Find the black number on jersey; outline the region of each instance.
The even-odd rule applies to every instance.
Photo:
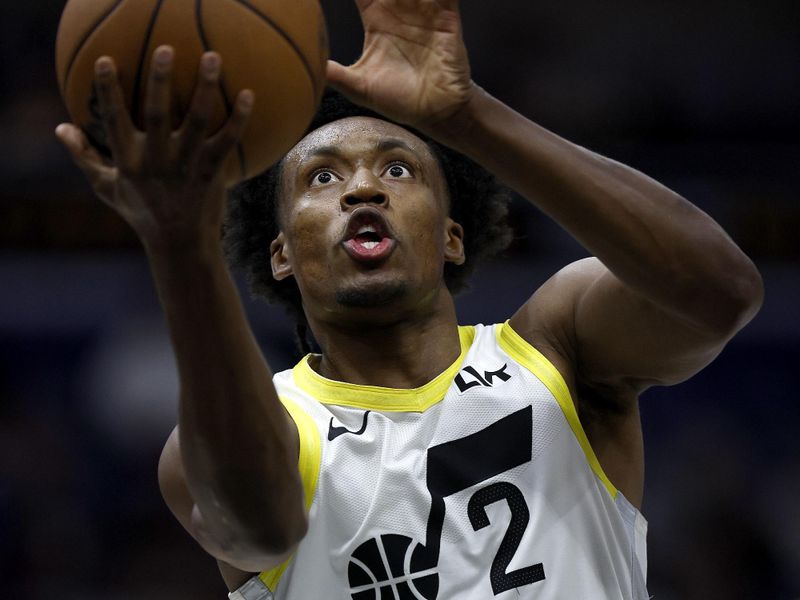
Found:
[[[431,500],[424,545],[403,535],[385,534],[362,543],[353,553],[348,570],[352,600],[373,600],[388,598],[436,600],[439,587],[438,567],[441,541],[446,511],[445,498],[528,462],[532,460],[532,407],[528,406],[505,417],[474,434],[429,448],[427,455],[427,486]],[[510,483],[497,482],[477,491],[468,502],[468,516],[475,531],[490,524],[484,507],[503,499],[507,501],[512,513],[512,520],[492,565],[489,579],[495,595],[512,588],[535,583],[545,578],[543,565],[539,564],[506,573],[506,569],[517,549],[529,520],[529,511],[521,490]]]
[[[521,490],[513,484],[506,482],[496,482],[476,492],[471,498],[468,505],[468,515],[474,530],[477,531],[491,524],[484,508],[505,498],[511,511],[511,521],[492,564],[490,577],[493,593],[497,595],[508,590],[535,583],[545,579],[544,567],[542,563],[507,572],[507,568],[519,546],[529,521],[529,510]]]

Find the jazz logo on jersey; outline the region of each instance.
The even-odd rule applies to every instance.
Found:
[[[507,363],[495,371],[484,371],[482,376],[473,366],[468,366],[462,369],[456,376],[454,380],[461,394],[476,386],[489,387],[494,387],[495,378],[501,382],[507,382],[511,377],[506,371]]]
[[[405,535],[389,533],[370,539],[358,546],[352,554],[348,567],[351,600],[437,600],[440,584],[438,569],[442,535],[445,523],[447,497],[487,481],[532,460],[532,407],[528,406],[471,435],[429,448],[427,454],[427,473],[426,484],[431,500],[424,544]],[[545,579],[544,565],[539,563],[510,571],[506,570],[517,551],[529,521],[530,514],[523,492],[511,482],[496,480],[474,491],[468,503],[466,515],[450,515],[450,519],[466,518],[475,532],[491,525],[486,507],[503,500],[507,502],[511,515],[511,521],[491,565],[487,565],[487,577],[495,596],[512,589],[534,584]]]

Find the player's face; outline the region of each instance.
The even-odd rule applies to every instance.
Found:
[[[305,309],[319,320],[354,314],[353,308],[386,314],[386,308],[399,317],[407,310],[424,310],[444,288],[443,269],[445,262],[461,263],[464,259],[461,227],[449,218],[446,185],[437,160],[425,142],[403,128],[381,120],[364,117],[354,117],[333,122],[310,133],[285,157],[282,176],[281,232],[271,247],[273,273],[276,278],[295,277],[303,297]]]

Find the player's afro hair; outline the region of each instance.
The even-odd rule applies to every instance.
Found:
[[[230,192],[224,230],[224,244],[227,257],[231,265],[245,270],[252,293],[284,305],[297,322],[297,330],[301,350],[308,352],[306,321],[299,290],[293,277],[278,281],[272,276],[269,246],[279,233],[278,208],[282,165],[281,161],[265,172],[240,184]],[[461,265],[446,263],[443,276],[449,290],[454,294],[466,288],[470,276],[480,261],[505,249],[512,239],[512,231],[507,222],[507,204],[511,194],[489,172],[467,157],[404,125],[400,125],[425,141],[438,161],[445,176],[450,203],[450,216],[464,228],[465,262]],[[325,93],[320,108],[309,126],[308,132],[339,119],[357,116],[364,116],[389,120],[379,114],[354,104],[337,92],[329,89]]]

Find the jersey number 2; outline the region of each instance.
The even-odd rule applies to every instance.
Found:
[[[507,590],[538,582],[545,579],[544,569],[542,563],[507,572],[507,568],[517,550],[529,521],[529,511],[523,495],[519,488],[509,482],[496,482],[476,492],[471,498],[468,505],[468,515],[474,530],[477,531],[491,524],[484,508],[502,499],[507,500],[511,513],[511,521],[491,567],[490,579],[493,593],[497,595]]]
[[[471,435],[428,449],[427,486],[433,500],[427,526],[426,544],[416,556],[419,566],[435,567],[438,562],[441,536],[444,523],[446,497],[485,481],[494,476],[531,461],[532,433],[532,407],[528,406]],[[491,567],[490,581],[495,595],[514,588],[535,583],[545,579],[543,563],[539,563],[509,572],[506,570],[518,548],[529,521],[529,509],[520,489],[509,482],[495,482],[475,492],[468,504],[468,517],[475,532],[490,524],[485,507],[505,499],[511,512],[511,522]]]

